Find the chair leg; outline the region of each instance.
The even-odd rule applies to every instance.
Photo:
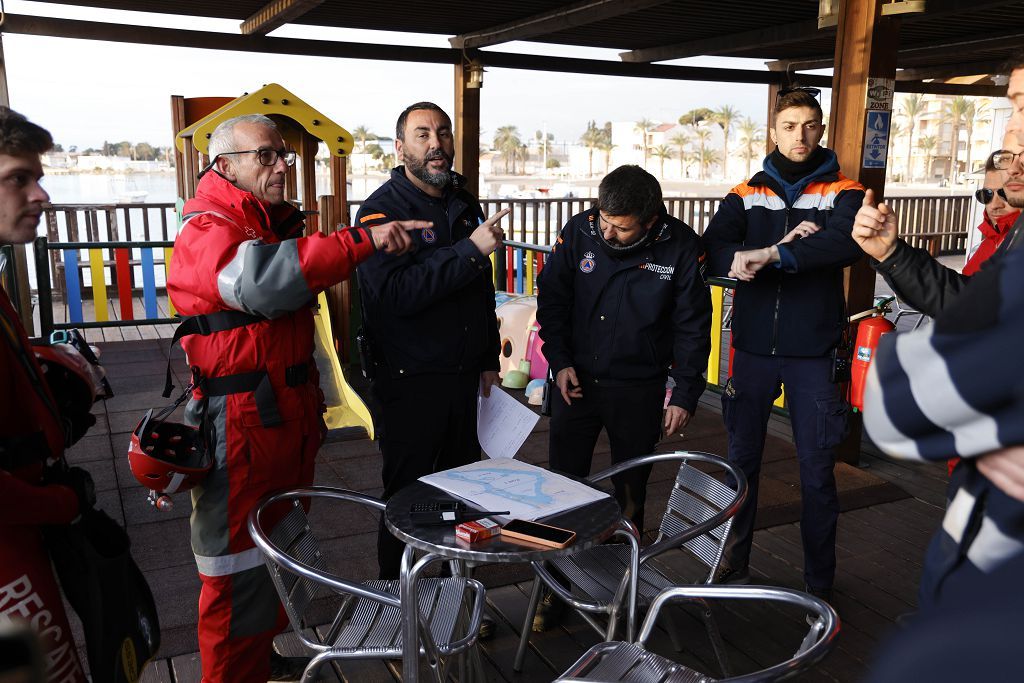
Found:
[[[521,672],[532,628],[534,618],[540,598],[543,583],[539,578],[535,577],[533,581],[533,586],[521,634],[520,640],[513,665],[514,672]]]
[[[317,679],[320,666],[329,659],[331,654],[328,650],[320,653],[312,658],[310,662],[306,667],[301,678],[302,683],[314,683]]]
[[[730,666],[725,645],[709,604],[703,600],[697,600],[700,606],[707,631],[710,640],[721,670],[723,679],[730,676]]]

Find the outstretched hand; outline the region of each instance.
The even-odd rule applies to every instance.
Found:
[[[852,230],[852,236],[862,250],[877,261],[883,261],[890,256],[896,250],[897,230],[897,224],[896,215],[888,205],[883,202],[876,205],[873,190],[867,189],[862,205],[855,217]]]
[[[402,254],[410,250],[413,243],[408,232],[432,227],[434,222],[419,220],[406,220],[402,221],[394,221],[371,227],[370,232],[375,248],[389,254]]]

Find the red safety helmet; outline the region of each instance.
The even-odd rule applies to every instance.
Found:
[[[140,483],[158,494],[167,495],[193,488],[205,478],[212,468],[213,460],[200,429],[183,424],[163,421],[150,410],[132,433],[128,451],[130,469]]]

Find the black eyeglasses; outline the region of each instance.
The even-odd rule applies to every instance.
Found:
[[[1014,162],[1023,152],[1014,153],[1006,150],[998,150],[1000,151],[993,152],[991,156],[992,165],[997,170],[1008,170],[1012,166]]]
[[[277,162],[279,158],[283,158],[287,166],[293,166],[296,159],[296,152],[284,149],[274,150],[276,149],[262,148],[264,149],[224,152],[219,155],[233,155],[240,154],[255,153],[260,164],[264,166],[274,166]]]
[[[976,200],[980,203],[987,206],[995,198],[996,194],[1005,201],[1007,201],[1007,196],[1003,188],[995,190],[984,188],[982,189],[978,189],[974,194]]]
[[[254,153],[260,165],[271,167],[275,165],[279,159],[283,159],[289,168],[295,164],[297,153],[291,150],[263,148],[261,149],[224,152],[217,155],[203,168],[199,174],[200,179],[206,173],[213,168],[219,156]]]
[[[795,86],[793,87],[783,88],[778,91],[777,100],[786,95],[798,92],[802,92],[811,96],[820,101],[821,89],[812,87],[803,87]]]

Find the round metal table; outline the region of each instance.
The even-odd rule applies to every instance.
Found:
[[[456,537],[454,525],[425,526],[413,524],[409,515],[412,504],[417,502],[453,499],[448,493],[422,482],[415,482],[395,494],[388,502],[384,517],[387,529],[406,544],[402,562],[401,587],[403,610],[403,680],[415,682],[418,678],[419,643],[414,590],[418,574],[427,563],[438,558],[476,563],[521,563],[542,561],[587,550],[607,540],[620,526],[621,510],[614,498],[609,496],[583,506],[537,520],[541,522],[577,532],[574,541],[564,548],[550,548],[507,542],[499,535],[471,545]],[[415,550],[426,554],[415,562]],[[467,510],[480,509],[467,502]]]

